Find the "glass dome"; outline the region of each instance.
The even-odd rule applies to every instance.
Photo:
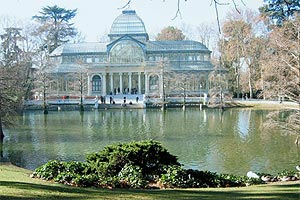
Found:
[[[108,36],[110,37],[111,41],[115,40],[124,35],[129,35],[139,40],[148,40],[148,35],[144,24],[140,17],[135,14],[137,13],[133,10],[124,10],[121,15],[118,16],[114,21],[111,27],[110,32]]]

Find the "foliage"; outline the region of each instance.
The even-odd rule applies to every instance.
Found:
[[[193,188],[208,187],[238,187],[247,185],[262,184],[263,182],[261,179],[249,178],[245,176],[237,176],[225,174],[219,174],[208,171],[203,171],[188,169],[184,169],[178,166],[171,166],[166,169],[166,173],[162,174],[160,181],[167,187]]]
[[[70,185],[83,186],[92,186],[96,184],[98,180],[99,179],[97,175],[93,174],[89,174],[89,168],[87,164],[88,163],[71,161],[69,162],[62,162],[55,160],[48,162],[35,170],[32,176],[35,177],[40,178],[44,180],[53,180],[57,182]]]
[[[258,178],[250,178],[246,176],[239,176],[227,174],[219,174],[218,177],[218,186],[221,187],[237,187],[249,185],[263,184],[265,182]]]
[[[69,23],[76,15],[78,9],[70,10],[63,8],[61,8],[56,5],[52,6],[43,7],[40,13],[42,15],[38,15],[32,16],[40,25],[34,33],[35,35],[44,37],[44,47],[45,45],[50,53],[59,46],[67,42],[72,38],[76,36],[77,30],[73,27],[73,23]]]
[[[130,164],[134,166],[140,167],[143,175],[152,175],[161,174],[162,170],[165,165],[179,165],[176,157],[172,155],[159,143],[150,139],[145,141],[137,142],[133,142],[121,144],[111,145],[107,146],[100,152],[88,155],[86,160],[91,166],[92,170],[100,175],[105,175],[110,174],[114,176],[118,174],[126,164]]]
[[[279,178],[280,177],[287,176],[294,176],[296,173],[296,171],[292,170],[283,170],[282,172],[278,173]]]
[[[33,174],[34,177],[40,178],[46,180],[51,180],[57,177],[60,173],[64,171],[65,167],[63,162],[56,161],[58,160],[52,160],[54,161],[50,161],[38,168],[37,168]]]
[[[142,173],[142,169],[138,166],[134,166],[129,164],[126,164],[119,173],[118,176],[120,180],[121,186],[124,187],[139,188],[143,188],[146,186],[147,180],[146,182]]]
[[[282,25],[285,21],[290,20],[293,16],[295,14],[300,12],[300,4],[299,0],[290,0],[286,1],[278,0],[264,0],[265,3],[267,3],[263,6],[259,8],[261,15],[267,18],[273,23],[277,25]]]
[[[185,36],[180,29],[177,28],[172,26],[169,26],[161,30],[161,33],[158,34],[156,38],[156,40],[184,40],[185,38]]]

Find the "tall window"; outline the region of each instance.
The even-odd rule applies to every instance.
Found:
[[[144,58],[144,55],[143,50],[139,45],[132,41],[128,40],[125,40],[118,43],[111,49],[110,54],[110,62],[113,63],[138,63],[143,62]]]
[[[92,79],[92,91],[98,92],[101,91],[101,79],[99,75],[95,75]]]
[[[149,87],[150,91],[151,92],[157,92],[159,89],[159,79],[157,75],[151,75],[149,78],[149,83],[150,89]]]

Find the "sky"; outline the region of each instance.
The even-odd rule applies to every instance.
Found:
[[[72,21],[85,38],[87,42],[95,42],[101,40],[102,35],[107,35],[114,20],[123,11],[120,8],[126,4],[128,0],[0,0],[0,17],[12,18],[23,21],[29,21],[32,16],[39,14],[43,7],[56,5],[68,9],[78,9],[77,14]],[[177,0],[131,0],[131,9],[136,10],[137,15],[143,20],[150,38],[153,37],[159,33],[162,28],[169,26],[174,26],[181,29],[184,27],[197,27],[199,24],[204,23],[216,25],[217,23],[215,9],[210,0],[182,0],[180,5],[181,15],[175,19],[173,19],[177,10]],[[263,0],[235,0],[239,8],[242,9],[249,8],[258,11],[258,8],[263,5]],[[219,7],[219,14],[221,19],[225,18],[227,12],[233,9],[232,0],[220,0],[220,2],[230,2],[232,5]]]

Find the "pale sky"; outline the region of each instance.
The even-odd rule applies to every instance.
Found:
[[[127,0],[0,0],[0,17],[11,17],[22,20],[30,20],[33,15],[38,15],[42,7],[56,5],[69,9],[78,9],[77,14],[72,22],[75,22],[75,27],[79,29],[86,38],[86,41],[93,42],[99,41],[100,37],[109,32],[111,25],[116,17],[121,14],[122,10],[118,9],[127,3]],[[156,35],[163,28],[171,25],[182,29],[183,24],[195,27],[202,23],[210,23],[217,24],[214,6],[210,5],[211,0],[181,0],[181,10],[182,18],[178,17],[174,20],[171,19],[176,15],[177,7],[177,0],[132,0],[131,9],[136,10],[137,15],[143,20],[147,31],[150,37]],[[237,4],[242,10],[246,7],[241,3],[243,1],[248,8],[258,11],[258,7],[263,6],[263,0],[240,0],[236,0]],[[220,6],[219,8],[220,18],[224,18],[227,12],[233,8],[233,6]],[[230,2],[232,5],[232,0],[222,0],[219,2]]]

